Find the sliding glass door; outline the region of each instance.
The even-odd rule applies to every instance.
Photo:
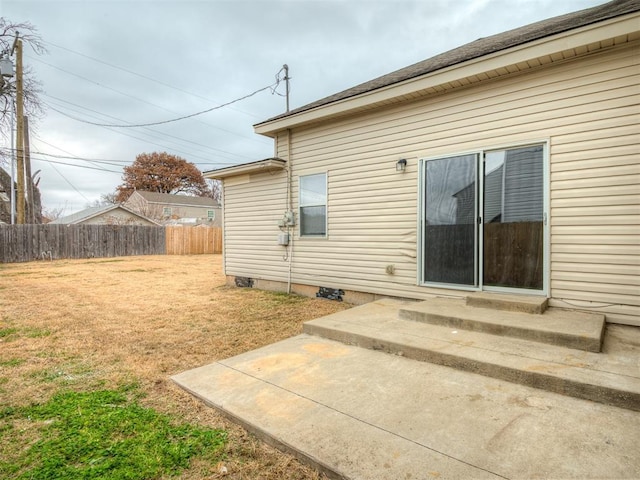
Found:
[[[477,208],[477,155],[473,154],[427,161],[424,169],[423,268],[423,278],[427,282],[472,286],[477,284],[476,264],[477,260],[477,230],[476,226]]]
[[[544,192],[544,158],[542,145],[532,146],[486,152],[484,164],[484,183],[483,248],[483,285],[488,286],[542,290],[543,286]]]
[[[544,144],[506,149],[491,150],[470,154],[426,160],[422,161],[421,244],[421,278],[423,283],[482,289],[519,289],[544,290]]]

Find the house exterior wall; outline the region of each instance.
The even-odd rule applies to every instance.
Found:
[[[168,203],[158,203],[149,201],[142,196],[137,192],[133,192],[124,204],[127,207],[143,215],[158,221],[162,222],[167,219],[193,218],[200,219],[199,223],[203,223],[214,226],[222,226],[222,220],[221,207],[217,206],[203,206]],[[208,210],[214,210],[214,218],[212,222],[208,220]],[[171,215],[167,217],[164,213],[165,207],[171,208]]]
[[[220,219],[221,213],[221,207],[208,207],[190,206],[167,204],[155,204],[151,203],[149,207],[158,209],[161,219],[163,216],[163,209],[167,207],[171,208],[171,217],[178,218],[196,218],[204,220],[207,220],[209,210],[214,210],[214,219],[210,224],[217,226],[221,225]]]
[[[286,251],[284,247],[277,245],[277,236],[280,231],[277,225],[287,207],[286,182],[286,170],[269,173],[250,174],[224,179],[223,202],[225,209],[223,235],[224,262],[223,266],[225,273],[229,275],[274,280],[286,282],[288,278],[288,263],[282,259]],[[227,244],[228,239],[232,244]]]
[[[79,223],[87,225],[132,225],[155,226],[157,225],[155,224],[124,210],[119,209],[115,209],[88,219]]]
[[[418,159],[534,142],[548,142],[550,181],[550,305],[604,312],[609,321],[640,325],[640,157],[638,134],[640,130],[640,47],[638,41],[528,71],[440,94],[292,130],[290,147],[286,131],[276,135],[276,155],[286,160],[291,151],[292,200],[297,209],[299,176],[327,172],[328,226],[327,238],[300,238],[295,227],[291,272],[292,283],[419,299],[434,295],[461,295],[460,291],[417,286]],[[252,175],[243,183],[234,178],[225,179],[225,274],[287,282],[289,257],[284,260],[285,248],[277,245],[278,221],[286,207],[286,173]],[[395,172],[395,162],[402,157],[409,161],[405,172]],[[393,274],[387,273],[388,265],[394,265]]]

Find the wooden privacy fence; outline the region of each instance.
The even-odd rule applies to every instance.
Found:
[[[0,225],[0,263],[11,263],[32,261],[37,259],[90,258],[142,255],[222,253],[222,235],[220,227],[178,227],[115,225],[71,225],[53,224],[41,225],[29,224],[27,225]]]
[[[170,226],[166,228],[166,254],[171,255],[202,254],[217,254],[222,253],[222,230],[220,227],[202,226],[191,227],[175,226]]]

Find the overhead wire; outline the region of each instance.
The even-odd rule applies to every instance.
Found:
[[[91,60],[104,65],[153,82],[186,94],[214,103],[219,103],[216,101],[208,98],[162,81],[128,69],[105,61],[60,45],[58,45],[52,42],[43,40],[43,42],[54,47]],[[255,118],[261,118],[258,116],[241,110],[236,108],[232,109],[236,111]]]
[[[142,138],[120,130],[111,129],[107,127],[101,127],[118,134],[126,136],[147,144],[154,145],[160,147],[164,150],[170,150],[191,158],[194,157],[202,159],[210,163],[210,157],[205,157],[173,147],[169,147],[165,144],[154,142],[146,138]],[[230,162],[216,162],[216,164],[226,164],[233,165],[239,163],[236,161],[232,161]],[[52,107],[48,104],[45,104],[51,109],[60,113],[65,116],[69,115]],[[158,135],[166,136],[158,132]],[[152,138],[159,138],[156,136],[152,136]],[[107,115],[97,112],[101,115]],[[147,133],[145,134],[151,136],[151,135]],[[194,161],[193,163],[199,163]]]
[[[99,165],[95,165],[94,160],[80,158],[78,157],[73,157],[61,156],[49,153],[30,150],[29,154],[31,159],[34,160],[43,162],[89,169],[98,170],[113,173],[121,174],[121,171],[113,170],[108,169]],[[94,166],[81,165],[72,163],[68,163],[49,159],[44,157],[50,157],[62,159],[79,160],[91,163],[94,163]],[[0,147],[0,149],[15,155],[17,149],[12,149],[4,147]],[[119,166],[115,164],[105,162],[106,165]]]
[[[51,164],[55,164],[69,166],[94,170],[112,173],[121,174],[122,172],[94,166],[81,165],[63,162],[56,161],[44,158],[32,157],[32,160],[35,160]]]
[[[156,122],[152,122],[135,124],[107,124],[92,122],[72,117],[71,118],[77,121],[95,126],[115,128],[132,128],[153,126],[166,124],[175,122],[195,117],[233,104],[251,97],[263,91],[270,89],[273,93],[282,80],[279,80],[275,83],[261,88],[253,92],[223,104],[218,105],[207,109],[190,114],[174,118]]]
[[[61,155],[35,150],[30,150],[30,155],[35,155],[55,158],[65,160],[77,160],[87,162],[94,164],[95,168],[102,169],[114,173],[122,173],[119,171],[107,170],[97,164],[119,167],[127,166],[132,163],[132,160],[114,159],[100,159],[74,156],[70,154],[68,155]],[[15,156],[16,148],[0,147],[0,149]],[[42,138],[35,137],[37,141],[48,145],[59,150],[64,151],[64,150],[41,139]],[[205,163],[201,162],[197,163],[191,162],[197,165],[217,165],[217,163]],[[87,168],[86,166],[73,164],[61,163],[62,164],[82,167]]]
[[[95,85],[132,99],[174,114],[178,113],[177,112],[138,97],[101,83],[76,73],[70,71],[47,62],[39,58],[36,57],[26,56],[31,60],[41,63],[62,72],[88,82]],[[250,137],[203,121],[198,118],[196,121],[215,129],[250,140],[251,141],[264,144],[265,142],[255,137]],[[84,120],[74,118],[74,120],[80,121]],[[86,122],[92,124],[91,122]]]
[[[239,157],[247,158],[249,157],[228,152],[172,135],[158,132],[148,127],[172,123],[196,117],[234,104],[270,89],[273,94],[282,95],[276,90],[283,79],[279,77],[283,69],[275,74],[275,82],[231,101],[189,114],[155,122],[139,123],[131,123],[121,119],[116,119],[124,123],[104,123],[94,122],[75,117],[50,105],[46,105],[53,110],[76,121],[91,125],[98,126],[129,137],[165,148],[164,146],[114,129],[133,128],[143,128],[166,137],[172,137],[181,142],[196,145],[222,153]],[[37,151],[32,151],[34,160],[49,163],[70,187],[86,200],[90,200],[70,182],[54,164],[84,168],[113,173],[120,173],[97,164],[119,166],[116,162],[129,163],[125,160],[114,160],[90,159],[76,156],[39,138],[37,140],[52,147],[69,154],[69,157]],[[56,66],[37,58],[33,59],[63,72],[119,94],[168,111],[170,110],[142,99]],[[206,98],[143,75],[55,44],[47,42],[51,45],[109,66],[183,92],[210,101]],[[41,157],[47,157],[83,161],[88,162],[94,166],[81,165],[57,161]],[[223,164],[227,162],[193,162],[202,165],[212,165]],[[106,117],[111,117],[101,112],[93,111],[99,115]],[[204,158],[190,153],[185,154],[190,157],[194,156]],[[79,108],[92,111],[80,105],[75,105]],[[234,132],[226,131],[234,135],[245,136]],[[65,103],[71,103],[61,99],[55,99]],[[173,147],[168,150],[179,151]],[[247,113],[240,110],[233,108],[242,113]],[[215,128],[220,127],[209,125]],[[238,162],[228,162],[234,164]]]
[[[155,135],[142,132],[139,133],[152,136],[154,138],[159,138],[166,139],[167,137],[176,139],[187,144],[192,144],[223,154],[235,156],[244,159],[250,159],[249,157],[206,145],[190,140],[185,139],[165,132],[161,132],[144,126],[144,129],[154,133]],[[45,96],[60,102],[85,110],[95,113],[101,116],[121,121],[125,121],[117,117],[107,114],[98,111],[60,98],[45,94]],[[77,121],[78,119],[68,113],[55,108],[48,103],[45,103],[50,109],[65,116]],[[75,110],[76,113],[87,115],[86,113]],[[116,133],[122,134],[120,131],[110,130]],[[89,116],[95,118],[100,118],[90,115]],[[202,151],[208,155],[210,153]],[[228,162],[234,164],[238,162]],[[66,106],[61,108],[70,108]],[[219,162],[223,164],[227,162]],[[108,129],[108,127],[102,127]]]
[[[54,164],[50,164],[50,165],[63,179],[67,184],[88,202],[90,202],[90,200],[79,190],[66,178]]]
[[[72,153],[54,145],[45,141],[37,136],[34,135],[34,137],[37,141],[45,144],[57,149],[58,150],[68,154],[72,156],[68,158],[70,159],[74,159],[72,158],[74,157]],[[97,164],[92,160],[86,160],[92,164],[95,165]]]

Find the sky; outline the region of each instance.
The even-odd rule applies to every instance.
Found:
[[[178,155],[204,171],[273,157],[273,140],[253,133],[253,125],[286,111],[281,66],[289,65],[291,110],[295,108],[478,39],[544,19],[605,3],[601,0],[251,0],[75,0],[0,0],[0,16],[15,23],[28,21],[36,27],[48,51],[40,56],[25,46],[24,63],[41,83],[45,114],[39,119],[30,119],[32,172],[38,171],[44,209],[68,215],[86,207],[121,184],[123,167],[132,163],[138,154],[158,151]],[[168,122],[151,127],[117,127],[97,126],[86,122],[114,125],[129,125]],[[10,136],[2,131],[0,147],[9,148]],[[204,111],[211,111],[178,121],[170,121]]]

